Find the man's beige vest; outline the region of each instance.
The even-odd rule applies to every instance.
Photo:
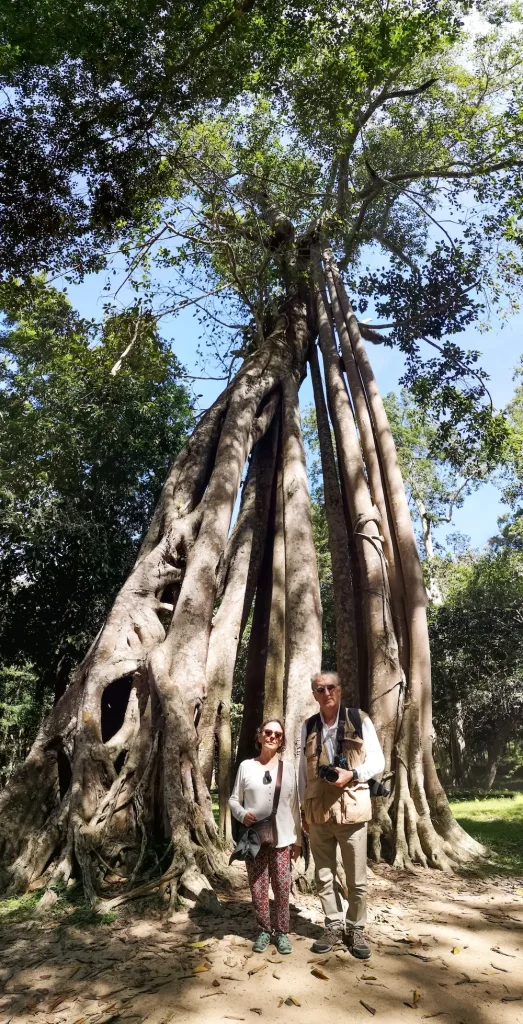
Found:
[[[307,767],[307,783],[303,801],[306,820],[309,824],[324,824],[331,821],[340,824],[354,824],[368,822],[372,816],[371,800],[368,784],[359,782],[351,783],[341,791],[322,779],[318,777],[318,766],[330,764],[323,742],[319,761],[317,751],[317,733],[314,727],[306,739],[305,752]],[[350,768],[356,768],[365,761],[365,748],[363,740],[356,733],[347,713],[342,748],[342,754],[346,756]],[[360,711],[362,720],[369,716]]]

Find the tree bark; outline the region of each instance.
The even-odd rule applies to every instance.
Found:
[[[298,401],[298,385],[295,377],[288,376],[283,385],[283,419],[282,436],[283,458],[283,496],[285,551],[285,668],[285,685],[284,689],[287,748],[298,762],[301,726],[305,717],[315,709],[311,688],[311,676],[321,668],[322,637],[321,632],[322,614],[316,556],[313,537],[309,494]]]
[[[375,434],[379,447],[393,525],[405,583],[405,600],[410,646],[408,690],[410,729],[409,749],[410,785],[417,813],[417,830],[425,856],[433,866],[449,867],[458,850],[461,857],[476,856],[482,848],[462,830],[453,817],[435,768],[432,750],[432,697],[430,667],[430,654],[426,613],[427,599],[415,537],[394,442],[382,400],[367,355],[358,324],[337,269],[328,253],[329,266],[336,288],[355,359],[359,370],[373,419]]]
[[[338,479],[327,408],[322,383],[316,346],[312,346],[310,360],[321,460],[330,553],[331,559],[336,632],[336,652],[337,670],[340,676],[345,706],[359,706],[358,656],[354,612],[354,599],[347,531],[341,494]],[[321,307],[318,311],[320,330],[324,329],[321,319],[322,312]]]

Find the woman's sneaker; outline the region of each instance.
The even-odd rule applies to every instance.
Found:
[[[292,946],[286,933],[277,933],[275,937],[275,942],[277,949],[280,954],[290,954],[292,951]]]
[[[258,952],[260,953],[265,951],[271,940],[271,935],[269,931],[261,930],[258,935],[252,947],[253,952]]]
[[[315,953],[321,954],[329,952],[334,946],[342,944],[343,940],[343,931],[341,925],[331,924],[325,927],[324,932],[320,939],[316,940],[311,947],[311,951]]]
[[[368,960],[371,956],[371,949],[365,936],[362,928],[355,928],[351,929],[347,929],[346,938],[346,943],[349,950],[355,958],[362,960]]]

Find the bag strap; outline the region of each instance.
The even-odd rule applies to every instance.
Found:
[[[273,806],[271,816],[275,822],[279,803],[280,797],[282,778],[283,772],[283,760],[280,760],[278,766],[277,772],[275,789],[273,801]]]
[[[359,709],[352,707],[348,709],[349,718],[356,734],[360,739],[363,739],[362,724],[361,714]]]

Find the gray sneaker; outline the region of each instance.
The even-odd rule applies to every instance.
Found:
[[[329,952],[333,947],[342,943],[343,939],[343,931],[341,925],[331,924],[325,927],[323,935],[319,939],[315,941],[311,947],[311,951],[315,953],[322,954]]]
[[[371,956],[371,949],[362,928],[348,928],[346,934],[346,944],[349,950],[354,957],[361,960],[368,960]]]

